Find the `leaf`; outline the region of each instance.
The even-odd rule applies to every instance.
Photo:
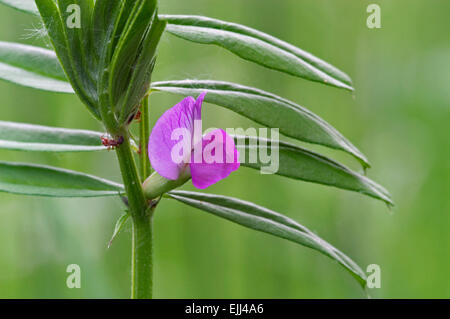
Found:
[[[24,86],[49,91],[67,93],[74,93],[71,85],[66,81],[66,77],[54,52],[53,51],[37,47],[15,43],[3,42],[0,41],[0,79]]]
[[[28,13],[39,16],[39,12],[35,4],[35,0],[0,0],[0,3],[23,12]]]
[[[283,41],[264,33],[248,27],[237,24],[200,16],[176,15],[159,15],[160,19],[168,22],[167,31],[181,38],[197,43],[218,45],[245,59],[271,69],[277,70],[295,76],[337,87],[353,90],[351,79],[348,75],[326,62],[303,50]],[[21,0],[0,0],[0,2],[17,9],[33,14],[38,16],[38,12],[32,1]]]
[[[18,163],[0,162],[0,191],[10,193],[25,195],[29,195],[55,197],[94,197],[118,195],[124,192],[122,185],[90,175],[78,172],[53,167],[22,163]]]
[[[69,55],[72,68],[74,72],[74,77],[72,81],[78,83],[82,93],[92,106],[98,99],[96,90],[97,88],[92,72],[93,66],[93,58],[90,53],[92,44],[91,32],[92,28],[91,24],[94,7],[94,0],[57,0],[58,5],[61,18],[63,22],[64,29],[64,34],[67,40],[67,51]],[[73,26],[69,23],[80,22],[80,27]],[[79,21],[75,20],[77,12],[79,15]]]
[[[78,73],[81,69],[78,50],[73,51],[68,48],[76,44],[72,41],[68,41],[73,39],[67,36],[66,29],[66,21],[63,21],[59,8],[54,0],[35,0],[41,16],[59,60],[75,92],[83,103],[87,106],[96,119],[100,119],[100,114],[96,107],[95,97],[96,93],[91,91],[91,87],[87,86],[85,79],[80,77],[85,73]]]
[[[119,234],[123,228],[126,224],[126,223],[129,219],[130,215],[129,212],[125,212],[124,214],[120,216],[116,223],[114,231],[112,236],[109,242],[108,243],[108,248],[110,248],[114,240]]]
[[[4,149],[24,151],[59,152],[78,152],[106,150],[101,141],[102,133],[84,130],[75,130],[18,123],[0,121],[0,149]]]
[[[109,72],[108,67],[110,63],[116,46],[125,25],[129,18],[134,5],[132,0],[119,1],[101,0],[97,0],[94,7],[93,20],[93,28],[92,32],[93,42],[97,44],[97,50],[93,50],[92,53],[97,55],[98,63],[98,76],[99,81],[103,81],[108,85],[109,77]],[[105,87],[100,89],[104,91]]]
[[[389,205],[394,205],[389,192],[379,185],[368,178],[353,171],[343,165],[324,156],[292,144],[280,141],[272,146],[271,140],[259,137],[241,136],[234,136],[236,142],[236,146],[242,156],[245,155],[245,161],[240,162],[244,166],[261,170],[262,172],[273,173],[290,178],[332,186],[361,193],[383,201]],[[271,164],[261,162],[261,154],[271,154],[278,163],[278,167],[275,167],[271,172],[267,167]],[[279,154],[277,159],[274,154]]]
[[[119,99],[128,86],[128,81],[131,76],[143,38],[145,31],[150,25],[152,16],[156,7],[156,1],[151,1],[139,0],[135,2],[132,12],[128,18],[122,34],[112,57],[111,66],[110,84],[109,85],[111,100],[111,105],[116,105]]]
[[[252,203],[234,198],[217,195],[183,191],[172,191],[167,194],[172,198],[191,206],[210,213],[249,228],[270,234],[299,244],[313,249],[331,258],[339,263],[355,277],[363,288],[366,284],[366,276],[359,266],[348,257],[312,232],[308,229],[295,221],[285,216],[265,208]]]
[[[346,74],[324,61],[294,46],[269,35],[251,28],[237,24],[200,16],[176,15],[161,15],[160,18],[168,22],[167,31],[172,34],[189,41],[204,44],[214,44],[223,47],[242,58],[268,68],[280,71],[291,75],[345,89],[349,90],[353,90],[351,80]]]
[[[129,115],[135,113],[140,103],[147,93],[150,85],[152,74],[156,60],[156,52],[157,46],[164,31],[166,23],[159,20],[155,14],[151,25],[142,43],[142,49],[135,63],[135,67],[131,74],[130,83],[133,85],[128,85],[127,91],[123,101],[121,121],[129,121]]]
[[[288,100],[267,92],[257,89],[227,82],[212,81],[204,80],[185,80],[181,81],[174,81],[156,82],[152,83],[152,90],[173,93],[186,96],[199,94],[203,91],[208,91],[204,101],[211,103],[227,108],[233,111],[267,127],[274,128],[279,128],[280,132],[285,135],[306,142],[322,145],[341,150],[351,154],[359,160],[363,166],[370,167],[367,158],[349,141],[339,133],[336,129],[319,117],[310,111]]]
[[[176,15],[159,15],[160,19],[168,21],[167,31],[181,38],[194,42],[205,44],[216,44],[247,60],[251,61],[266,67],[299,77],[346,89],[353,90],[351,80],[348,75],[328,63],[297,47],[264,33],[248,27],[237,24],[200,16]],[[38,15],[37,9],[31,0],[0,0],[0,2],[22,11]]]
[[[99,48],[98,47],[99,58],[103,60],[101,65],[109,65],[113,53],[125,26],[135,5],[135,0],[112,1],[108,0],[97,0],[94,7],[93,26],[93,42],[98,44]],[[113,42],[109,40],[113,38]]]
[[[111,61],[116,45],[119,40],[125,25],[134,6],[131,0],[119,1],[101,0],[97,0],[94,7],[93,19],[92,23],[93,27],[92,34],[93,41],[96,45],[91,52],[96,62],[96,66],[94,70],[97,80],[97,89],[99,96],[99,105],[103,114],[106,113],[110,104],[109,99],[110,99],[108,87],[109,86],[110,66]]]
[[[157,0],[130,0],[118,1],[100,0],[95,3],[93,37],[96,44],[98,60],[98,81],[99,103],[103,115],[107,114],[107,110],[112,106],[116,117],[111,122],[117,121],[117,127],[126,124],[134,116],[140,103],[147,93],[150,85],[150,81],[155,61],[156,48],[165,27],[166,23],[158,20],[156,11]]]

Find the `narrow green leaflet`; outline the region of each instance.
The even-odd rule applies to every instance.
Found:
[[[23,12],[28,13],[39,16],[39,12],[35,4],[35,0],[0,0],[0,3],[8,6]]]
[[[212,81],[206,80],[185,80],[181,81],[176,81],[154,82],[152,85],[152,90],[173,93],[181,95],[197,95],[203,91],[208,91],[204,101],[211,103],[227,108],[233,111],[267,127],[274,128],[279,128],[280,132],[285,135],[303,141],[326,146],[347,152],[357,158],[363,166],[370,167],[367,158],[349,141],[344,137],[333,127],[315,114],[295,103],[270,93],[257,89],[227,82]]]
[[[118,43],[111,62],[111,70],[109,82],[110,98],[111,104],[117,106],[120,99],[129,86],[132,75],[134,69],[141,67],[136,64],[143,40],[142,36],[149,27],[152,21],[151,18],[156,9],[156,0],[138,0],[135,5]],[[148,67],[147,64],[142,67]]]
[[[89,84],[89,79],[85,78],[83,73],[78,72],[83,69],[81,66],[83,62],[78,50],[70,50],[69,47],[77,49],[73,46],[77,44],[73,41],[72,42],[74,36],[72,32],[68,32],[66,21],[63,21],[60,10],[57,4],[54,0],[35,0],[41,16],[56,53],[73,88],[82,102],[86,105],[93,115],[98,119],[100,118],[99,112],[96,108],[96,92],[93,92]]]
[[[218,45],[245,59],[275,70],[310,80],[346,89],[353,90],[351,80],[348,75],[326,62],[301,49],[267,34],[245,26],[206,17],[182,15],[159,15],[160,19],[168,21],[167,31],[181,38],[197,43]],[[16,9],[36,15],[39,14],[33,0],[0,0],[0,2]]]
[[[24,86],[42,90],[66,93],[74,93],[71,85],[66,81],[66,77],[54,52],[49,50],[33,46],[15,43],[3,42],[0,41],[0,79]]]
[[[116,223],[114,231],[112,236],[109,242],[108,243],[108,248],[110,248],[114,240],[119,234],[122,230],[126,223],[129,219],[130,215],[129,212],[125,212],[124,214],[120,216]]]
[[[10,122],[0,121],[0,149],[4,149],[22,151],[60,152],[81,152],[106,150],[101,141],[102,133],[84,130],[78,130],[50,127]]]
[[[45,196],[54,197],[94,197],[118,195],[123,192],[123,186],[119,184],[90,175],[78,172],[53,167],[22,163],[18,163],[0,162],[0,191],[10,193],[25,195]]]
[[[200,16],[176,15],[161,15],[160,18],[168,21],[167,31],[181,38],[194,42],[204,44],[214,44],[223,47],[242,58],[256,63],[271,69],[274,69],[295,76],[310,80],[349,90],[353,90],[351,80],[346,74],[336,68],[305,51],[269,35],[251,28],[237,24]]]
[[[97,50],[92,50],[92,54],[97,55],[98,65],[95,71],[97,72],[98,86],[99,92],[102,92],[99,97],[99,101],[108,101],[109,99],[108,87],[109,83],[110,68],[109,66],[117,44],[120,38],[119,35],[123,33],[123,30],[134,7],[134,5],[131,0],[126,0],[121,2],[117,1],[101,0],[97,0],[95,4],[92,25],[93,23],[93,28],[92,33],[93,41],[97,46]],[[117,39],[113,41],[109,39]]]
[[[245,156],[245,161],[241,160],[242,165],[248,167],[262,170],[262,172],[273,173],[295,179],[322,184],[361,193],[383,201],[389,205],[394,205],[389,193],[381,186],[366,177],[355,172],[335,161],[324,156],[289,143],[279,141],[272,144],[271,140],[259,137],[239,136],[234,136],[237,148],[242,156]],[[269,163],[263,163],[261,159],[261,154],[266,154],[272,156],[278,153],[278,158],[274,157],[271,159],[278,162],[276,166],[271,168]]]
[[[103,65],[109,65],[112,55],[119,40],[119,35],[123,33],[128,19],[130,16],[136,3],[134,0],[113,1],[105,0],[97,0],[94,7],[93,24],[93,28],[92,32],[93,38],[93,42],[99,46],[98,50],[93,50],[93,53],[97,52],[99,54],[98,58],[104,60],[100,63]],[[115,41],[109,41],[110,38],[115,38]]]
[[[186,204],[249,228],[263,232],[292,241],[299,244],[316,250],[338,262],[356,278],[363,288],[366,284],[366,276],[359,266],[348,257],[312,232],[308,229],[295,221],[285,216],[265,208],[252,203],[234,198],[217,195],[183,191],[170,191],[168,196]]]
[[[159,20],[157,14],[155,13],[149,30],[142,42],[141,47],[142,45],[141,51],[137,57],[136,61],[130,75],[130,82],[134,85],[128,85],[127,91],[122,103],[124,103],[122,107],[120,103],[117,105],[123,109],[122,112],[121,121],[128,120],[128,118],[123,118],[129,116],[130,113],[135,112],[136,105],[139,105],[143,98],[147,93],[151,80],[153,70],[155,63],[157,46],[164,31],[166,23]],[[144,70],[149,70],[145,72],[141,72]]]
[[[93,106],[98,99],[96,89],[96,83],[93,76],[87,71],[92,71],[93,58],[90,52],[93,45],[91,36],[89,31],[92,29],[91,20],[94,8],[94,0],[57,0],[60,16],[63,23],[63,27],[64,35],[67,41],[67,47],[65,51],[68,53],[70,59],[74,77],[71,77],[72,82],[76,83],[81,89],[82,93],[86,98]],[[75,21],[72,17],[77,11],[78,10],[80,17],[79,21],[80,25],[72,25]],[[48,18],[44,19],[47,29],[51,28],[48,22]],[[60,53],[64,50],[55,47],[56,53]],[[56,44],[53,33],[52,41]]]

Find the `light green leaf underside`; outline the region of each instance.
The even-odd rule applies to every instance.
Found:
[[[248,27],[241,25],[201,16],[175,15],[161,15],[160,18],[168,22],[167,29],[168,32],[186,40],[203,44],[214,44],[222,47],[242,58],[268,68],[277,70],[291,75],[345,89],[349,90],[353,90],[351,80],[346,74],[324,61],[290,44],[264,33]]]
[[[90,197],[111,196],[118,195],[123,192],[123,186],[119,184],[90,175],[78,172],[53,167],[22,163],[18,163],[0,162],[0,192],[15,193],[13,194],[55,197]]]
[[[6,42],[0,42],[0,79],[24,86],[42,90],[64,93],[73,93],[72,87],[66,80],[64,73],[56,56],[53,51],[33,46]]]
[[[0,149],[23,151],[58,152],[81,152],[106,150],[101,141],[102,133],[84,130],[76,130],[35,125],[0,121]]]
[[[0,3],[5,4],[5,5],[23,12],[28,13],[39,16],[39,12],[35,4],[35,0],[0,0]]]
[[[352,274],[355,279],[364,287],[366,283],[366,275],[357,264],[344,254],[309,230],[295,221],[285,216],[265,208],[252,203],[234,198],[217,195],[183,191],[172,191],[167,194],[173,198],[186,204],[249,228],[263,232],[292,241],[320,252],[336,261]]]
[[[172,81],[156,82],[152,83],[152,90],[173,93],[185,96],[190,95],[197,95],[204,91],[208,92],[205,98],[206,102],[212,103],[229,109],[269,128],[279,128],[280,132],[285,135],[306,142],[322,145],[347,152],[357,158],[363,166],[368,167],[370,166],[367,159],[356,147],[329,124],[319,117],[308,110],[288,100],[267,92],[257,89],[227,82],[203,80],[185,80],[181,81]]]
[[[245,161],[242,161],[242,165],[250,168],[259,169],[263,168],[262,172],[267,171],[270,164],[261,162],[260,154],[274,154],[271,152],[278,152],[278,168],[275,172],[275,174],[291,178],[325,185],[361,193],[383,201],[389,205],[394,205],[389,192],[382,187],[368,178],[353,171],[341,164],[320,154],[313,152],[292,144],[281,141],[272,145],[270,140],[259,137],[239,136],[234,136],[237,148],[241,155],[245,155]]]

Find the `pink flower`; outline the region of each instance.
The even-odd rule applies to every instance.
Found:
[[[227,177],[241,165],[238,160],[239,154],[232,139],[224,130],[216,129],[202,136],[201,113],[202,105],[206,92],[203,92],[196,101],[193,97],[188,97],[164,113],[153,128],[149,141],[148,151],[151,164],[158,174],[169,180],[177,180],[187,175],[192,177],[193,185],[198,188],[203,189],[208,187]]]

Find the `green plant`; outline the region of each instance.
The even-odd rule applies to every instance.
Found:
[[[156,0],[57,0],[36,0],[36,5],[31,1],[0,0],[5,4],[42,18],[54,51],[15,43],[0,42],[0,79],[36,89],[69,94],[75,93],[95,118],[103,124],[106,133],[64,129],[0,121],[0,148],[20,151],[65,152],[99,151],[115,148],[123,180],[123,185],[82,173],[51,167],[21,163],[0,162],[0,191],[26,195],[68,197],[122,196],[128,211],[118,220],[113,237],[119,233],[125,222],[131,220],[133,229],[132,298],[151,298],[152,291],[153,216],[161,198],[170,198],[250,228],[274,235],[314,249],[338,262],[355,277],[362,286],[366,286],[366,275],[355,262],[302,225],[280,214],[248,202],[224,196],[177,190],[188,178],[176,183],[152,173],[147,152],[150,133],[148,95],[158,92],[166,92],[183,96],[197,95],[206,90],[205,101],[224,107],[267,127],[279,128],[282,134],[297,140],[325,146],[349,153],[366,169],[370,166],[365,156],[333,127],[318,116],[294,102],[261,90],[232,83],[207,80],[191,80],[150,82],[156,59],[157,46],[164,32],[193,42],[218,45],[245,59],[271,69],[309,80],[352,91],[352,82],[346,74],[308,53],[282,41],[248,27],[204,17],[190,16],[158,15]],[[280,142],[278,147],[280,167],[277,174],[291,178],[332,186],[362,193],[392,205],[391,197],[385,189],[368,178],[324,156],[289,143]],[[235,136],[236,142],[242,142],[242,151],[249,150],[257,139],[259,148],[270,148],[272,141],[257,137]],[[67,21],[75,14],[66,8],[74,4],[79,5],[80,28],[68,26]],[[139,113],[140,117],[138,140],[130,134],[130,127]],[[259,169],[264,165],[260,162],[250,163],[242,162],[243,166]]]

